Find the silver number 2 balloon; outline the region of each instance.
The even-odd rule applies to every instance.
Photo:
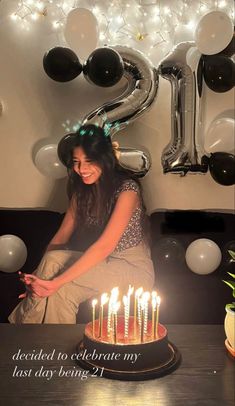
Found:
[[[190,67],[187,63],[187,52],[195,45],[194,42],[183,42],[174,47],[171,53],[166,56],[160,63],[158,70],[159,74],[164,78],[170,81],[172,93],[171,94],[171,141],[164,149],[162,155],[162,164],[164,173],[177,173],[184,175],[188,172],[199,173],[203,173],[207,172],[208,166],[208,159],[203,148],[202,137],[202,92],[200,80],[200,72],[199,68],[200,62],[195,67]]]
[[[111,47],[120,54],[123,60],[124,66],[124,76],[127,80],[128,85],[124,93],[113,100],[90,112],[83,120],[82,124],[95,124],[103,128],[107,128],[111,136],[125,127],[146,112],[150,108],[156,97],[158,88],[159,77],[156,69],[147,58],[141,52],[125,46],[116,46]],[[140,176],[144,176],[148,171],[151,165],[150,156],[147,151],[138,150],[133,148],[124,148],[120,147],[120,164],[125,167],[135,172]]]

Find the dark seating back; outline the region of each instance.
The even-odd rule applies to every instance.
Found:
[[[163,323],[186,323],[191,324],[202,323],[223,323],[225,303],[231,302],[231,290],[223,284],[222,279],[226,278],[228,269],[225,259],[227,246],[234,238],[234,215],[227,213],[208,213],[200,211],[161,211],[152,214],[150,218],[152,239],[152,256],[156,272],[156,287],[162,297],[161,312],[160,318]],[[48,243],[59,227],[63,218],[63,214],[44,210],[32,210],[2,209],[0,213],[0,235],[11,234],[19,236],[26,244],[28,251],[27,261],[21,270],[28,273],[33,272],[39,262]],[[191,242],[199,238],[207,238],[217,242],[223,254],[222,262],[216,271],[208,275],[198,275],[189,270],[185,261],[185,250]],[[0,322],[7,322],[7,317],[19,301],[18,295],[24,291],[24,287],[20,281],[17,272],[11,273],[0,272]],[[83,250],[98,237],[98,233],[77,236],[76,234],[72,237],[70,247],[74,249]],[[86,322],[90,320],[90,306],[84,303],[79,307],[78,322]],[[168,249],[169,256],[165,255]]]

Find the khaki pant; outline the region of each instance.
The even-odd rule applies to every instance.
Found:
[[[137,288],[141,286],[146,290],[151,290],[154,284],[154,271],[148,248],[142,243],[137,246],[127,249],[121,252],[114,252],[104,260],[76,279],[64,285],[56,292],[52,295],[46,298],[33,298],[30,294],[18,304],[9,317],[10,323],[22,324],[23,323],[48,323],[75,324],[79,305],[82,302],[90,298],[101,294],[105,292],[109,293],[113,287],[118,286],[122,293],[126,294],[129,284]],[[34,274],[43,279],[49,280],[62,273],[80,257],[82,253],[77,251],[63,250],[56,250],[46,252]]]

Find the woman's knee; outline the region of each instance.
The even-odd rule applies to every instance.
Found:
[[[49,250],[51,251],[47,251],[44,255],[42,259],[44,259],[46,261],[60,262],[60,253],[59,255],[60,251],[58,250],[59,251],[55,250]]]
[[[45,253],[39,265],[35,271],[33,273],[39,277],[43,278],[44,279],[50,279],[56,275],[63,267],[63,265],[59,260],[57,256],[55,251],[50,251],[46,253]]]

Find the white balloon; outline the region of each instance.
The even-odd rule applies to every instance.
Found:
[[[67,176],[67,171],[64,165],[63,165],[59,159],[57,152],[57,144],[49,144],[40,148],[37,153],[35,157],[35,164],[38,170],[44,175],[50,177],[54,179],[58,179],[63,178]]]
[[[221,261],[222,257],[221,251],[217,244],[213,241],[205,238],[201,238],[194,241],[189,245],[186,251],[186,262],[189,268],[195,273],[203,275],[209,274],[216,270],[219,265]]]
[[[198,64],[202,54],[201,53],[197,48],[198,47],[192,47],[187,51],[186,58],[187,64],[189,65],[193,72],[197,69]]]
[[[86,59],[89,55],[96,47],[98,42],[99,34],[98,23],[96,18],[90,10],[83,8],[75,8],[68,14],[65,26],[64,35],[66,40],[69,45],[78,55],[81,59]]]
[[[200,52],[207,55],[211,55],[216,54],[223,50],[230,42],[233,36],[233,24],[231,20],[228,15],[223,12],[219,11],[212,11],[201,18],[196,28],[195,34],[195,38],[196,44]]]
[[[0,237],[0,271],[9,273],[19,271],[23,266],[27,258],[27,249],[25,243],[18,237],[14,235],[4,235]]]
[[[235,120],[232,118],[221,118],[213,121],[210,126],[206,134],[205,139],[205,146],[204,144],[205,150],[209,153],[222,152],[235,154]]]

